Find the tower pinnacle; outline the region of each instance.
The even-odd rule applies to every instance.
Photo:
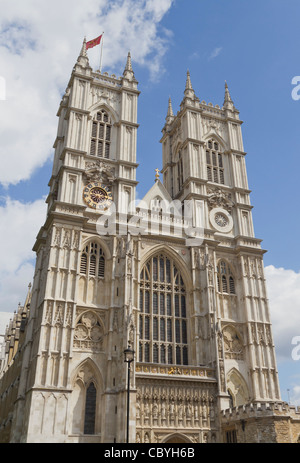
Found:
[[[127,59],[125,67],[123,74],[124,77],[130,80],[134,78],[134,73],[132,67],[131,54],[129,51],[128,54]]]
[[[169,97],[168,105],[168,109],[166,119],[166,123],[169,124],[174,118],[174,116],[172,106],[171,97]]]
[[[228,109],[232,109],[234,108],[234,104],[231,98],[228,87],[227,81],[225,79],[225,88],[224,105],[223,103],[224,108]]]
[[[174,116],[172,106],[171,97],[169,97],[168,107],[168,111],[167,115],[168,117],[172,117]]]
[[[192,86],[191,82],[190,73],[188,69],[187,72],[187,77],[186,81],[185,92],[184,90],[185,97],[194,99],[193,98],[195,97],[195,93]]]
[[[89,61],[87,53],[86,44],[86,37],[84,37],[84,38],[81,50],[77,60],[77,63],[85,67],[89,66]]]
[[[86,37],[84,37],[82,48],[80,54],[80,56],[87,56],[86,43]]]

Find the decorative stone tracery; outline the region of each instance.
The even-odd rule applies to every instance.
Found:
[[[103,327],[101,322],[99,318],[95,312],[91,311],[87,311],[82,314],[77,321],[74,334],[74,348],[91,349],[102,349],[103,341]]]
[[[223,333],[224,346],[225,356],[226,359],[231,359],[242,360],[244,357],[244,350],[242,341],[240,335],[239,335],[234,327],[230,325],[229,325],[224,328]]]

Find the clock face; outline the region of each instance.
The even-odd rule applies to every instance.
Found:
[[[113,199],[111,191],[108,187],[103,185],[98,182],[92,182],[85,186],[83,193],[83,199],[86,204],[90,207],[94,209],[102,210],[107,210],[111,204]]]
[[[222,233],[228,233],[232,231],[233,227],[233,219],[231,215],[225,209],[218,207],[220,208],[213,208],[210,212],[209,216],[210,222],[214,228],[218,231]]]
[[[227,226],[229,221],[225,215],[221,213],[217,213],[215,216],[215,222],[221,227],[225,227]]]

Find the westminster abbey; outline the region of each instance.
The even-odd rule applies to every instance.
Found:
[[[36,263],[34,278],[23,306],[19,307],[6,331],[0,366],[0,442],[22,443],[122,443],[126,441],[126,424],[129,419],[129,443],[297,442],[300,432],[300,411],[281,400],[271,323],[266,290],[261,242],[254,234],[240,118],[226,83],[223,106],[208,104],[196,97],[188,71],[181,104],[175,116],[170,99],[161,138],[162,168],[153,175],[153,185],[141,202],[136,200],[136,160],[138,85],[129,55],[121,78],[90,68],[85,40],[58,109],[58,128],[47,202],[47,215],[34,244]],[[128,385],[128,365],[124,360],[124,351],[129,348],[134,352]],[[130,405],[127,417],[127,395]]]

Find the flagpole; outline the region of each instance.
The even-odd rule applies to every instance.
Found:
[[[99,71],[101,75],[102,68],[102,64],[103,48],[103,40],[104,32],[102,33],[101,42],[101,47],[100,58],[100,62]]]

